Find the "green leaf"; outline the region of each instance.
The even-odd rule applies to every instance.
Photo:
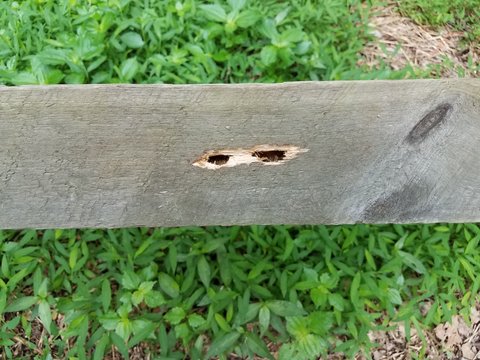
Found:
[[[110,338],[112,342],[120,353],[124,359],[129,359],[129,354],[128,350],[129,350],[124,339],[115,333],[110,333]]]
[[[209,287],[211,276],[211,272],[210,267],[205,257],[206,256],[201,256],[199,259],[197,267],[199,277],[204,286],[207,288]]]
[[[358,309],[359,308],[361,307],[360,300],[358,294],[361,278],[361,274],[359,271],[354,277],[350,286],[350,298],[354,307]]]
[[[312,43],[309,41],[303,41],[299,43],[298,43],[295,48],[295,54],[298,55],[304,55],[308,52],[311,47]],[[314,61],[312,61],[313,59],[311,58],[309,63],[314,67],[315,67]]]
[[[48,293],[48,278],[44,278],[38,289],[37,295],[40,299],[44,299],[47,297]]]
[[[271,45],[266,45],[262,50],[260,56],[261,54],[261,59],[262,63],[266,66],[268,66],[272,64],[276,61],[277,57],[277,48]]]
[[[99,341],[96,342],[95,346],[95,350],[93,356],[93,360],[103,360],[106,347],[107,347],[110,341],[108,334],[104,333],[106,334],[103,334]]]
[[[400,305],[402,304],[402,299],[400,294],[398,290],[393,288],[389,288],[388,291],[388,297],[389,299],[393,304]]]
[[[142,38],[138,33],[129,31],[131,32],[122,33],[121,38],[120,36],[121,40],[127,47],[135,49],[140,48],[144,45],[144,42]]]
[[[132,307],[130,303],[126,302],[125,302],[119,307],[118,308],[116,312],[120,317],[120,318],[124,319],[128,319],[129,315],[132,310]]]
[[[119,336],[125,341],[123,342],[127,342],[133,330],[133,328],[132,324],[130,320],[123,318],[125,319],[120,319],[115,329],[115,333]]]
[[[329,304],[339,311],[343,311],[344,309],[345,301],[343,297],[338,293],[333,293],[329,295],[328,296],[328,300]]]
[[[280,25],[287,17],[291,9],[290,7],[285,7],[285,9],[283,10],[275,16],[274,22],[276,25]]]
[[[302,31],[297,28],[291,28],[281,33],[280,37],[280,41],[291,43],[299,42],[303,39],[305,35]]]
[[[85,78],[84,74],[78,73],[70,73],[65,77],[64,82],[67,84],[82,84],[85,82]]]
[[[133,290],[137,289],[140,284],[140,280],[139,276],[134,273],[134,272],[130,270],[126,270],[122,277],[121,282],[123,287],[129,290]]]
[[[200,5],[199,7],[203,12],[205,16],[208,20],[210,20],[218,22],[225,22],[227,19],[227,15],[224,9],[218,4],[209,4],[207,5]]]
[[[313,334],[309,331],[308,325],[310,325],[304,317],[292,317],[287,319],[287,328],[288,332],[294,336],[298,346],[301,351],[306,354],[308,359],[313,359],[318,357],[322,351],[325,351],[328,345],[320,336]]]
[[[103,71],[102,71],[95,73],[91,78],[91,83],[94,84],[104,83],[108,82],[111,76],[110,73]]]
[[[159,327],[159,331],[158,340],[160,347],[162,356],[167,356],[170,347],[169,344],[169,340],[167,332],[165,326],[165,322],[161,322]]]
[[[420,274],[424,274],[427,272],[425,267],[421,262],[420,260],[419,260],[411,254],[403,251],[399,249],[398,253],[405,265],[406,265],[415,271]]]
[[[175,273],[177,265],[177,249],[174,243],[170,246],[169,247],[168,257],[170,268],[172,273]]]
[[[281,275],[280,278],[280,289],[283,297],[285,298],[287,293],[288,287],[288,275],[287,270],[284,270]]]
[[[223,283],[228,287],[230,284],[232,280],[231,267],[231,265],[229,261],[225,259],[225,256],[221,256],[218,260],[219,265],[220,277]]]
[[[450,228],[447,226],[437,226],[433,229],[436,231],[446,233],[450,232]]]
[[[136,306],[142,302],[147,294],[150,292],[155,282],[149,281],[147,282],[142,282],[139,287],[132,295],[132,304]]]
[[[480,236],[478,235],[474,237],[475,238],[469,240],[468,243],[468,244],[465,250],[465,254],[469,255],[476,254],[479,241],[480,241]]]
[[[241,10],[245,5],[246,4],[246,0],[227,0],[228,2],[228,3],[232,9],[232,10],[237,11]]]
[[[273,360],[274,358],[266,345],[255,333],[251,332],[247,332],[246,334],[245,332],[245,338],[247,346],[251,351],[260,356],[263,358],[267,358],[268,359]]]
[[[187,341],[188,338],[191,332],[187,324],[183,323],[182,324],[176,325],[174,329],[175,331],[175,336],[178,338],[184,340],[182,341]]]
[[[316,311],[308,315],[308,327],[310,330],[318,335],[325,335],[329,334],[330,330],[334,324],[334,315],[332,312],[328,312]]]
[[[19,73],[15,73],[15,75],[10,78],[10,82],[15,85],[25,85],[38,84],[39,82],[36,76],[33,74],[29,72],[17,72]]]
[[[236,20],[236,24],[240,27],[242,28],[246,28],[250,27],[254,25],[260,20],[262,16],[259,10],[246,10],[241,12],[238,16]]]
[[[231,327],[222,315],[218,313],[215,313],[214,317],[216,321],[219,326],[223,331],[227,332],[231,331]]]
[[[215,239],[209,240],[208,240],[202,248],[202,253],[211,253],[216,250],[224,246],[225,240],[226,239],[213,238]]]
[[[10,272],[8,259],[6,255],[7,254],[4,254],[0,262],[0,268],[2,273],[4,277],[10,277]]]
[[[259,312],[261,305],[260,303],[251,303],[247,305],[247,308],[245,312],[241,312],[240,315],[241,320],[241,324],[247,323],[251,321],[256,318]]]
[[[458,258],[462,266],[466,271],[469,276],[472,280],[472,281],[476,281],[477,277],[477,275],[469,261],[464,258],[460,256]]]
[[[153,334],[157,325],[151,321],[145,320],[135,320],[132,322],[133,332],[134,336],[130,339],[128,345],[130,348],[138,344],[139,342],[147,340],[149,338],[154,337]]]
[[[203,353],[204,345],[204,340],[205,340],[203,335],[199,335],[195,341],[192,351],[191,357],[194,359],[200,359],[202,358],[200,354],[201,353]]]
[[[310,296],[316,307],[318,308],[324,305],[327,301],[327,291],[322,287],[318,287],[320,288],[315,288],[310,291]]]
[[[178,324],[185,318],[186,314],[184,309],[180,307],[174,307],[169,311],[165,314],[164,318],[169,322],[174,325]]]
[[[287,325],[286,327],[288,332],[296,338],[298,339],[309,334],[308,323],[307,319],[304,317],[290,317],[288,318],[287,319]]]
[[[164,305],[166,301],[165,300],[161,292],[153,290],[146,294],[144,300],[148,307],[155,308]]]
[[[270,311],[268,307],[266,306],[262,306],[259,311],[259,319],[260,331],[260,335],[263,335],[268,329],[270,322]]]
[[[273,300],[268,302],[267,301],[266,305],[269,309],[271,311],[277,315],[285,317],[293,316],[297,316],[304,315],[305,311],[294,304],[290,302],[286,301],[277,300]]]
[[[101,291],[100,298],[104,312],[107,312],[110,306],[111,300],[111,290],[110,283],[106,278],[102,283],[102,287]]]
[[[144,294],[140,291],[136,290],[138,291],[133,292],[133,293],[131,297],[132,304],[135,306],[138,306],[144,299]]]
[[[151,291],[154,285],[155,285],[155,281],[143,281],[138,288],[139,291],[141,291],[145,294],[146,294]]]
[[[8,281],[7,285],[10,291],[12,291],[19,282],[26,277],[29,273],[29,269],[25,267],[23,268],[8,279]]]
[[[4,312],[13,312],[22,311],[27,309],[34,305],[38,300],[39,299],[35,296],[25,296],[27,297],[18,298],[5,308]]]
[[[4,310],[6,306],[7,298],[7,294],[5,289],[0,289],[0,315],[3,314]]]
[[[275,22],[271,19],[265,19],[260,29],[265,36],[269,38],[272,42],[278,40],[278,32],[276,28]]]
[[[88,66],[87,71],[89,73],[96,69],[101,65],[107,60],[107,57],[105,56],[100,56],[99,58],[94,61]]]
[[[44,73],[44,78],[42,82],[41,80],[41,83],[48,84],[58,84],[63,80],[64,76],[63,72],[57,69],[46,69]]]
[[[205,358],[209,359],[222,354],[226,352],[231,350],[239,338],[240,338],[241,334],[237,332],[232,332],[215,338],[211,344],[205,356]]]
[[[172,298],[175,298],[179,296],[179,286],[175,280],[171,277],[168,275],[164,273],[160,273],[159,276],[159,285],[162,290],[168,295]]]
[[[47,301],[45,300],[40,300],[38,311],[39,317],[43,325],[48,332],[51,333],[51,324],[52,320],[50,307]]]
[[[295,359],[295,356],[297,352],[296,349],[295,344],[290,343],[286,343],[281,345],[280,350],[279,348],[278,360],[288,360]]]
[[[108,312],[108,313],[104,315],[99,317],[99,321],[102,326],[107,330],[115,330],[120,320],[120,318],[113,312]]]
[[[201,315],[195,313],[188,316],[188,324],[194,329],[202,326],[205,325],[206,321]]]
[[[317,358],[321,355],[322,351],[325,351],[327,346],[323,340],[322,342],[322,338],[316,335],[312,334],[306,334],[308,335],[301,337],[303,338],[298,339],[300,349],[306,354],[309,359],[313,359]]]
[[[49,65],[63,65],[67,63],[70,55],[69,50],[63,49],[46,48],[37,54],[37,56],[41,61],[42,64]]]
[[[133,79],[137,73],[140,67],[138,62],[136,58],[134,57],[135,58],[130,58],[122,62],[121,66],[120,67],[120,73],[119,75],[123,81],[129,81]]]
[[[372,255],[371,254],[366,248],[364,252],[365,256],[365,257],[367,261],[368,266],[369,265],[372,270],[377,270],[376,265]]]

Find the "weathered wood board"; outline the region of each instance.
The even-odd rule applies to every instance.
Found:
[[[0,87],[0,228],[119,227],[138,225],[157,226],[252,224],[372,223],[451,222],[480,221],[480,79],[445,80],[309,82],[274,84],[202,85],[103,85]]]

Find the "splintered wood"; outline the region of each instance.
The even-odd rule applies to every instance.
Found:
[[[471,79],[431,80],[324,82],[304,82],[277,84],[25,86],[0,88],[0,228],[57,228],[258,224],[302,224],[450,222],[480,222],[480,170],[478,153],[480,134],[480,80]]]
[[[247,165],[255,163],[259,163],[265,165],[280,165],[298,156],[298,154],[308,151],[308,149],[302,149],[298,147],[289,145],[278,146],[272,145],[258,145],[248,149],[229,149],[213,150],[207,151],[192,164],[195,166],[208,169],[219,169],[225,167],[231,167],[239,165]]]

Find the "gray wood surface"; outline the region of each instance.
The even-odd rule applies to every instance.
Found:
[[[158,226],[252,224],[370,223],[451,222],[480,221],[480,80],[434,80],[343,82],[306,82],[275,84],[201,85],[101,85],[0,87],[0,228],[117,227],[137,225]]]

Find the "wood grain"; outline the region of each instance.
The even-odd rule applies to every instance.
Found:
[[[453,222],[480,221],[480,81],[472,79],[448,80],[309,82],[274,84],[205,85],[103,85],[0,87],[0,228],[40,228],[211,225],[248,224],[374,223]],[[193,162],[206,152],[218,149],[251,149],[265,144],[297,147],[306,150],[274,167],[260,162],[212,169],[193,166]]]

